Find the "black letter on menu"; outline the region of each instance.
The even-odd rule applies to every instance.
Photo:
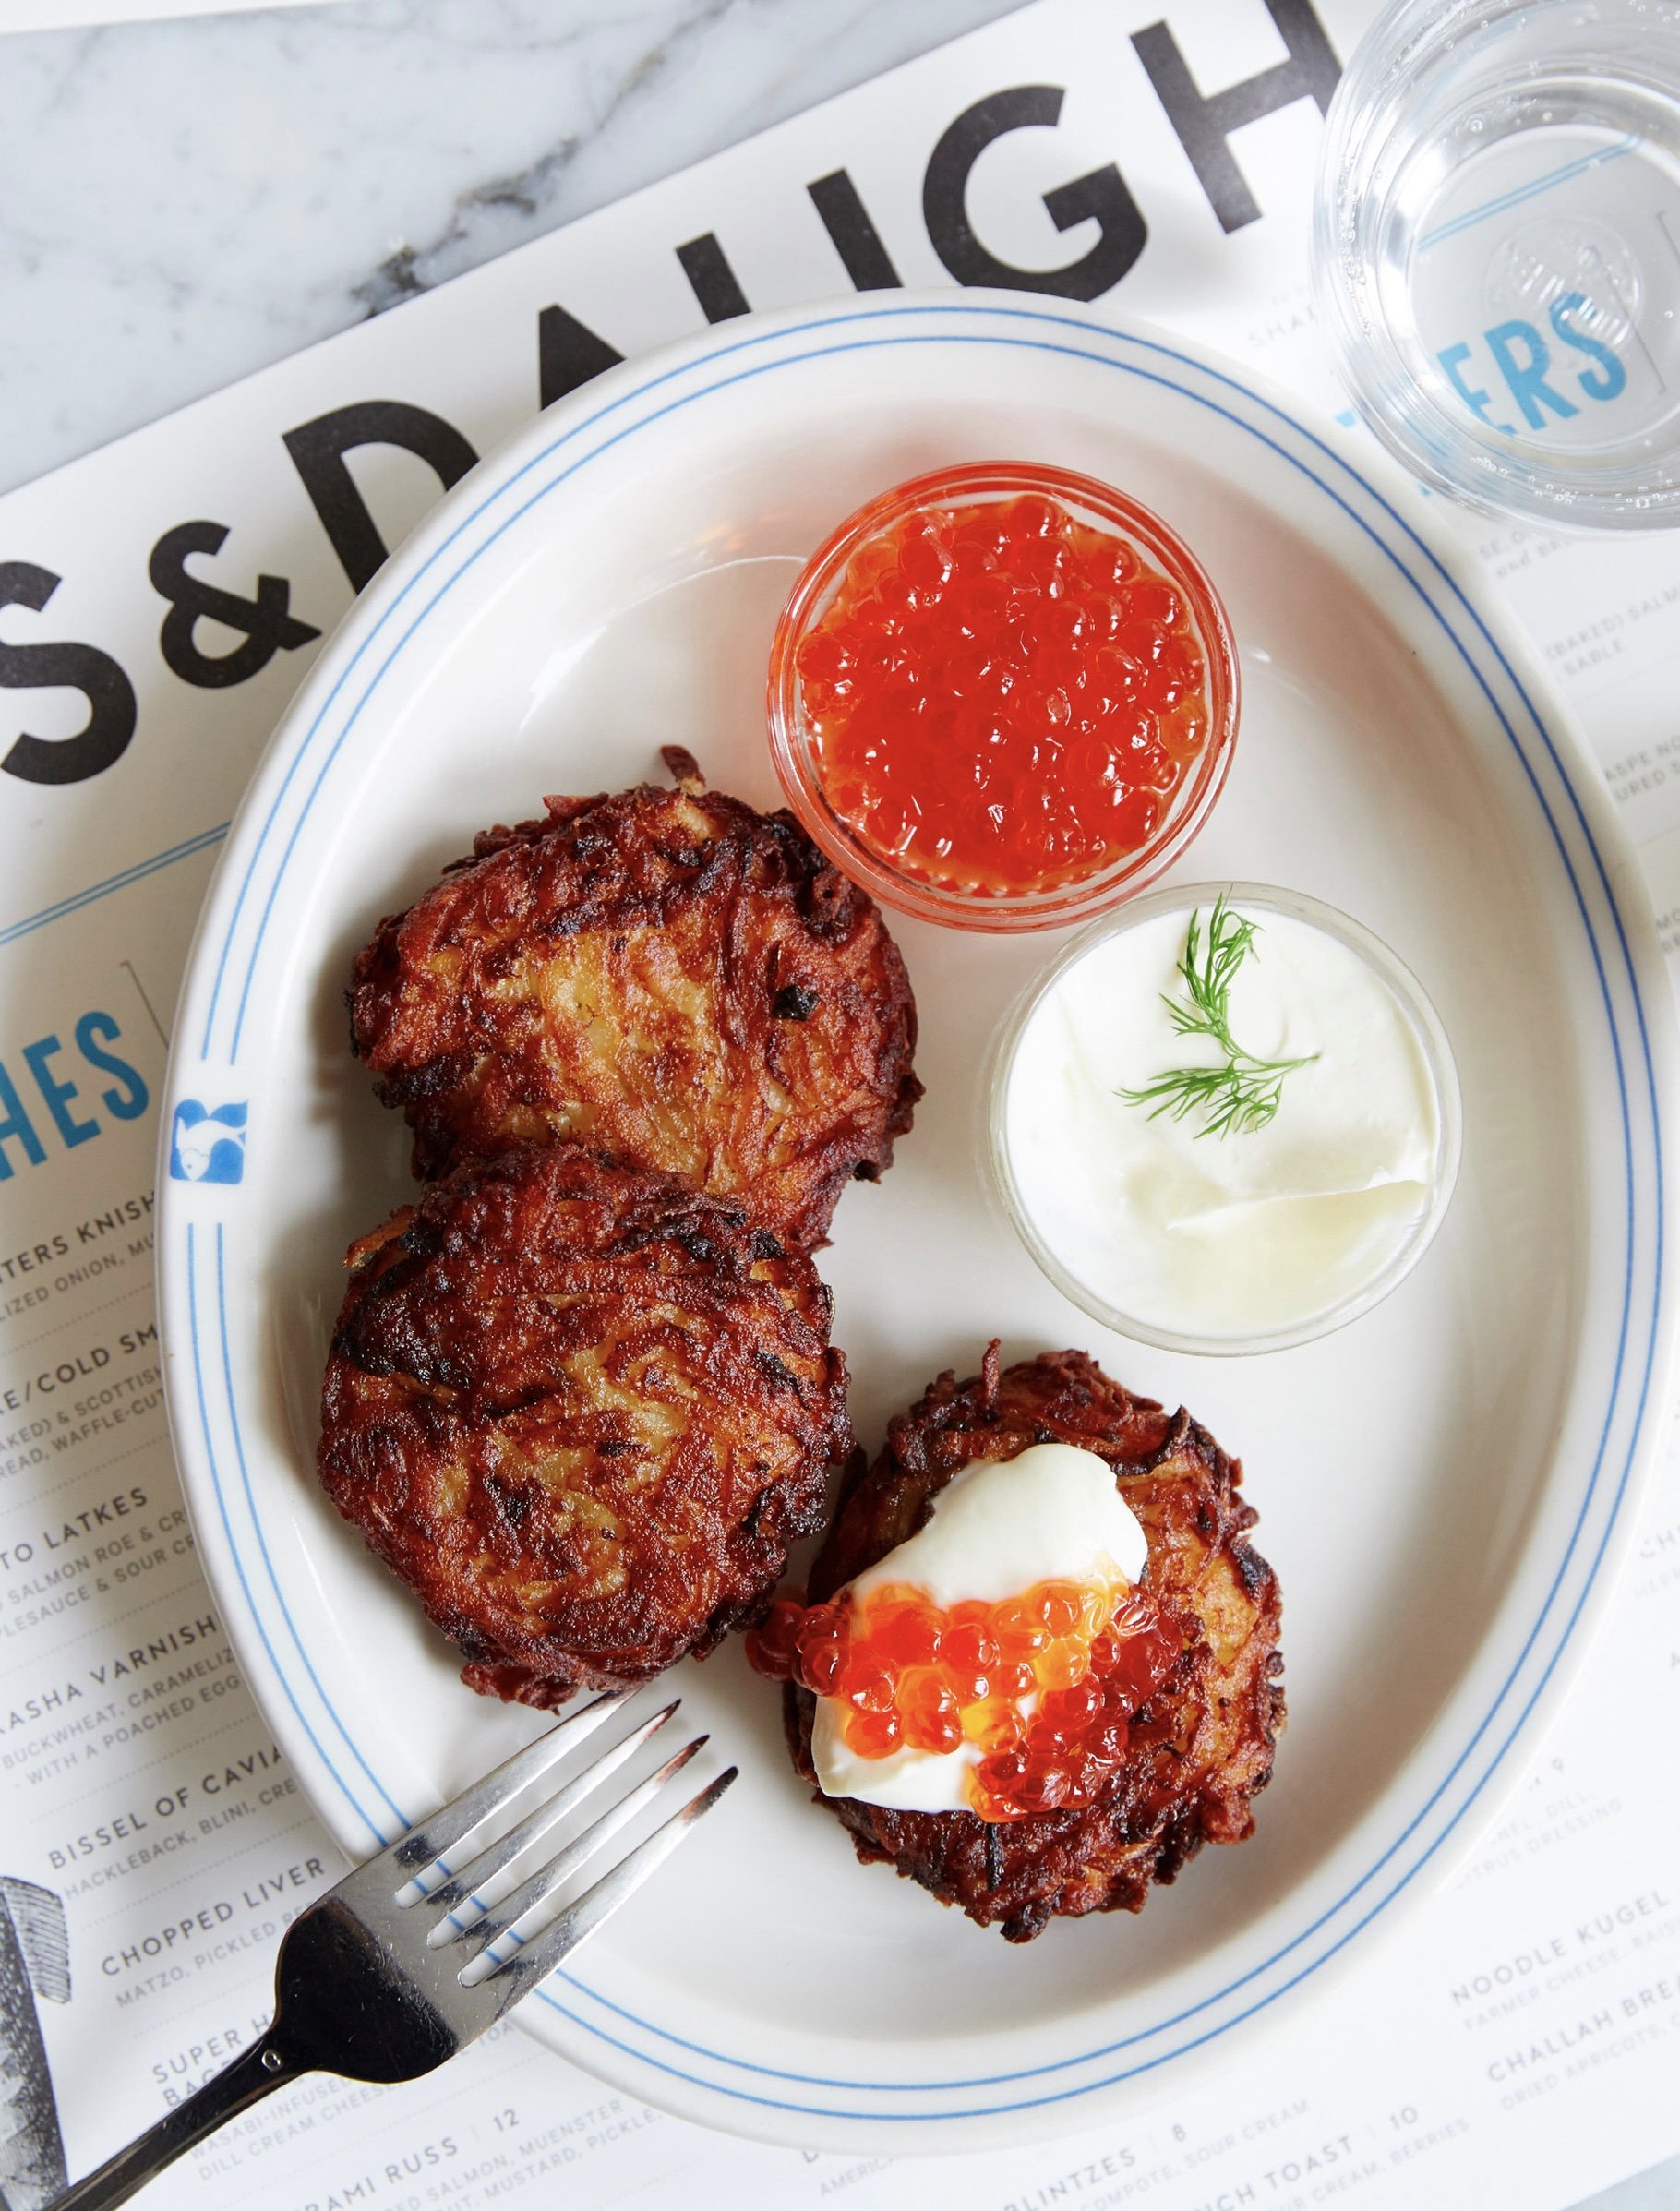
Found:
[[[345,465],[345,454],[366,446],[384,444],[406,450],[426,463],[449,489],[476,463],[477,454],[454,426],[421,407],[394,401],[370,401],[338,409],[284,434],[284,443],[354,590],[364,588],[388,556],[388,550]]]
[[[847,171],[842,168],[808,184],[807,190],[857,292],[901,287],[901,280]]]
[[[278,651],[293,651],[319,635],[318,630],[293,617],[288,611],[290,585],[283,578],[259,573],[256,600],[244,599],[192,575],[184,565],[189,554],[217,554],[229,534],[226,527],[211,521],[196,521],[175,526],[160,537],[151,553],[148,576],[154,589],[173,605],[161,628],[160,647],[167,666],[182,679],[201,688],[222,688],[243,682],[259,672]],[[208,619],[244,633],[245,641],[223,655],[203,654],[194,640],[198,620]]]
[[[555,304],[540,311],[538,324],[539,373],[539,405],[544,409],[624,359],[622,354],[564,308]]]
[[[138,709],[133,687],[121,667],[106,654],[84,643],[45,643],[21,645],[0,643],[0,688],[27,690],[67,687],[82,691],[91,709],[86,727],[75,737],[54,741],[21,734],[0,762],[0,770],[36,785],[65,785],[90,778],[111,766],[127,748],[135,731]],[[51,571],[26,562],[0,562],[0,610],[16,604],[38,612],[44,609],[61,580]]]
[[[1226,234],[1254,222],[1261,213],[1230,152],[1229,138],[1236,129],[1310,96],[1324,113],[1340,76],[1340,66],[1309,0],[1266,0],[1266,8],[1288,50],[1288,59],[1254,77],[1206,98],[1198,91],[1170,28],[1161,21],[1133,35],[1133,44]]]
[[[1043,203],[1060,232],[1094,219],[1100,234],[1087,253],[1066,267],[1047,270],[1023,269],[996,258],[978,239],[967,220],[966,198],[969,177],[979,154],[998,138],[1025,126],[1054,126],[1060,115],[1065,91],[1055,86],[1022,86],[993,94],[963,112],[943,133],[930,155],[924,180],[923,212],[931,244],[945,268],[959,284],[996,286],[1091,301],[1108,291],[1131,270],[1148,236],[1144,218],[1117,168],[1110,164],[1043,195]]]
[[[750,305],[714,234],[708,232],[675,248],[678,258],[709,324],[715,324],[750,313]]]

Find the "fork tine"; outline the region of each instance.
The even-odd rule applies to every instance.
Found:
[[[500,1900],[494,1894],[481,1894],[498,1874],[611,1775],[676,1714],[681,1700],[677,1698],[587,1766],[551,1798],[539,1803],[524,1819],[437,1885],[421,1891],[419,1876],[402,1894],[416,1892],[414,1901],[423,1900],[454,1917],[454,1908],[468,1897],[487,1908]],[[442,1921],[427,1934],[430,1947],[452,1938]]]
[[[494,1969],[495,1961],[485,1964],[485,1954],[501,1934],[534,1910],[646,1806],[659,1789],[694,1757],[708,1738],[703,1735],[685,1746],[532,1874],[521,1887],[493,1904],[476,1917],[462,1921],[451,1912],[432,1929],[427,1944],[436,1948],[469,1937],[475,1939],[476,1954],[462,1975],[463,1985],[472,1986]]]
[[[542,1979],[640,1887],[689,1835],[696,1822],[719,1801],[738,1777],[738,1768],[730,1766],[589,1888],[544,1929],[494,1966],[491,1973],[498,2016]]]
[[[635,1692],[629,1687],[609,1692],[565,1718],[455,1798],[415,1825],[358,1871],[389,1864],[391,1869],[406,1873],[422,1871],[562,1756],[577,1747]]]

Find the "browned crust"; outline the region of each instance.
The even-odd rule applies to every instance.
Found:
[[[849,1831],[860,1861],[883,1861],[1014,1942],[1036,1937],[1053,1917],[1142,1907],[1152,1882],[1170,1882],[1205,1842],[1238,1842],[1253,1832],[1252,1798],[1267,1784],[1283,1716],[1278,1590],[1273,1571],[1242,1537],[1257,1517],[1237,1494],[1242,1470],[1189,1415],[1131,1395],[1081,1352],[1049,1352],[999,1373],[995,1343],[980,1374],[961,1384],[947,1371],[906,1413],[893,1419],[883,1452],[852,1484],[810,1579],[812,1601],[823,1599],[918,1530],[944,1484],[974,1459],[1010,1459],[1035,1442],[1062,1441],[1105,1458],[1150,1541],[1146,1582],[1186,1645],[1167,1682],[1134,1723],[1132,1750],[1103,1799],[1086,1808],[990,1825],[970,1813],[907,1813],[817,1795]],[[784,1710],[794,1765],[814,1785],[810,1744],[814,1699],[790,1687]]]
[[[490,831],[407,911],[387,918],[355,962],[349,999],[354,1046],[376,1075],[378,1097],[404,1112],[414,1132],[414,1172],[428,1179],[521,1143],[576,1139],[633,1164],[675,1173],[718,1195],[740,1194],[783,1237],[809,1250],[823,1239],[847,1179],[880,1177],[921,1090],[914,1075],[915,1005],[904,964],[875,904],[826,860],[786,811],[769,815],[704,788],[686,754],[681,787],[546,799],[546,818]]]
[[[826,1467],[850,1446],[844,1360],[828,1343],[830,1297],[811,1266],[733,1204],[569,1147],[515,1152],[435,1186],[350,1252],[352,1276],[325,1374],[318,1472],[330,1496],[469,1659],[462,1678],[483,1691],[551,1707],[579,1689],[643,1680],[760,1615],[794,1542],[822,1525]]]

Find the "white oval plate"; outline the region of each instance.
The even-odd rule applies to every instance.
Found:
[[[1188,536],[1226,595],[1242,653],[1246,712],[1229,789],[1181,873],[1268,880],[1326,897],[1376,930],[1422,979],[1453,1038],[1465,1095],[1465,1170],[1446,1229],[1386,1304],[1335,1339],[1270,1358],[1196,1363],[1109,1337],[1043,1280],[984,1198],[975,1138],[979,1073],[996,1019],[1057,943],[899,928],[919,999],[926,1100],[885,1182],[847,1192],[824,1260],[867,1441],[942,1366],[971,1373],[993,1333],[1010,1357],[1080,1344],[1133,1387],[1192,1409],[1240,1454],[1284,1592],[1290,1721],[1251,1843],[1206,1852],[1144,1913],[1062,1924],[1015,1950],[853,1853],[787,1767],[775,1699],[732,1646],[677,1684],[744,1778],[678,1858],[518,2016],[546,2042],[633,2094],[695,2119],[776,2141],[898,2151],[976,2146],[1087,2125],[1226,2055],[1433,1883],[1482,1820],[1577,1655],[1632,1510],[1670,1335],[1661,1243],[1673,1016],[1640,883],[1608,804],[1518,630],[1393,471],[1194,345],[1015,296],[883,297],[722,328],[591,384],[472,474],[373,583],[306,684],[253,780],[208,901],[178,1016],[166,1127],[198,1125],[185,1161],[165,1136],[160,1243],[171,1415],[205,1562],[258,1697],[325,1823],[359,1855],[474,1775],[535,1724],[460,1687],[451,1652],[326,1504],[312,1477],[318,1379],[347,1243],[408,1196],[404,1133],[347,1054],[342,992],[354,950],[489,823],[529,816],[542,792],[604,789],[655,775],[661,741],[692,746],[718,787],[774,805],[762,703],[773,618],[803,558],[844,513],[898,478],[961,460],[1019,456],[1093,472],[1140,497]]]

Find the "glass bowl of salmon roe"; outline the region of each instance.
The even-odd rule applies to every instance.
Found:
[[[1026,931],[1087,920],[1143,889],[1184,850],[1216,802],[1229,768],[1238,722],[1239,672],[1230,623],[1211,582],[1187,546],[1156,515],[1106,483],[1047,465],[990,462],[924,475],[881,495],[843,523],[810,560],[783,611],[772,650],[768,707],[773,756],[788,799],[809,833],[835,863],[883,902],[921,918],[974,931]]]

